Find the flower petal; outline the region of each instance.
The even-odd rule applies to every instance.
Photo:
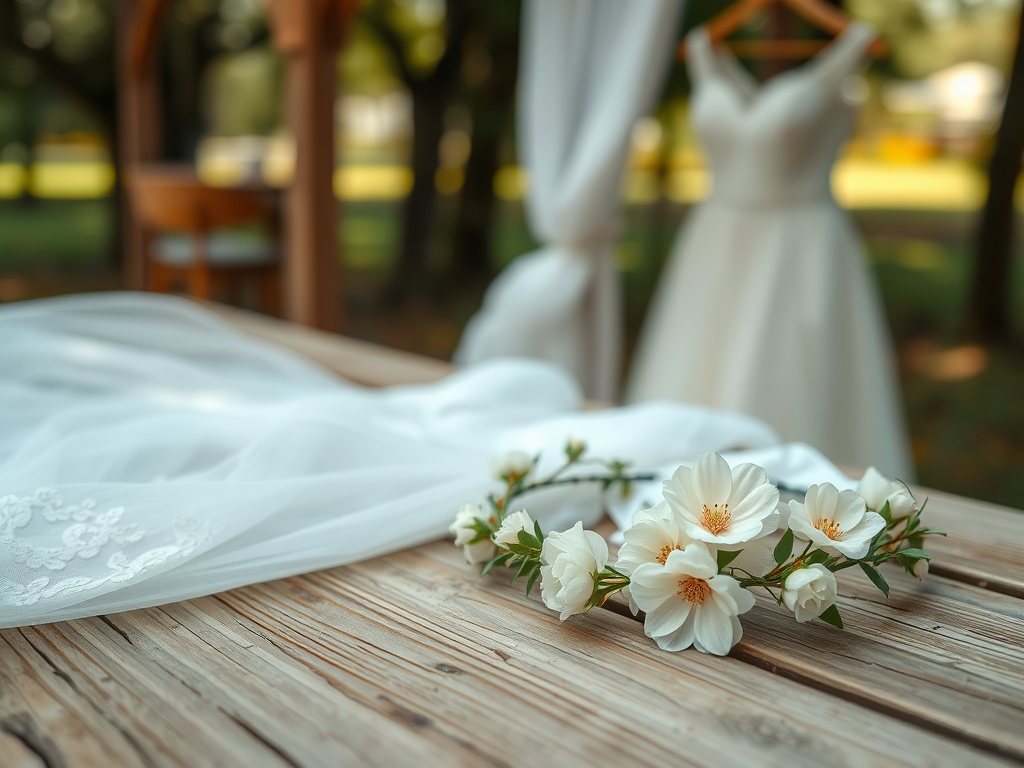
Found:
[[[653,611],[666,600],[674,596],[678,590],[678,575],[655,563],[648,563],[638,566],[632,576],[630,586],[630,594],[640,610],[647,612]]]
[[[881,474],[873,465],[866,470],[857,487],[857,493],[865,499],[868,508],[876,512],[883,506],[890,491],[890,479]]]
[[[693,489],[698,501],[703,504],[724,503],[728,501],[732,493],[733,479],[732,472],[727,462],[718,453],[709,453],[698,458],[693,467]]]
[[[692,645],[694,641],[694,622],[695,612],[691,610],[686,619],[680,627],[671,634],[654,637],[655,641],[662,650],[674,652],[684,650]]]
[[[838,494],[838,500],[833,520],[838,523],[843,531],[848,531],[852,529],[860,522],[866,511],[866,505],[864,499],[854,491],[844,490]]]
[[[712,596],[718,603],[720,608],[731,615],[737,615],[745,613],[751,609],[755,603],[754,595],[748,590],[743,588],[736,579],[728,575],[720,574],[712,578],[709,582],[712,592]]]
[[[735,504],[752,493],[758,487],[769,484],[768,476],[764,469],[753,464],[746,463],[738,465],[732,469],[732,476],[733,486],[729,501],[730,505]]]
[[[722,656],[727,655],[733,646],[733,627],[729,615],[722,611],[713,601],[700,606],[695,610],[694,629],[694,638],[706,652]]]
[[[633,526],[641,522],[668,520],[673,518],[673,512],[671,506],[664,499],[651,508],[638,510],[633,516],[631,522]]]
[[[596,562],[596,570],[601,571],[607,563],[609,556],[609,551],[607,542],[601,535],[593,531],[587,530],[583,532],[594,558]]]
[[[817,493],[814,505],[805,500],[805,504],[807,505],[810,518],[813,522],[819,521],[823,519],[835,520],[835,515],[839,497],[838,489],[830,483],[824,483],[817,486]]]
[[[694,495],[693,480],[693,472],[689,467],[680,466],[669,479],[663,483],[663,494],[666,502],[674,513],[687,522],[695,524],[699,522],[700,500]]]
[[[669,634],[681,627],[689,615],[693,606],[690,602],[677,597],[676,599],[667,599],[659,606],[647,613],[644,626],[647,637],[656,637]]]
[[[662,521],[642,521],[636,522],[622,534],[625,542],[623,548],[639,548],[657,555],[664,546],[674,546],[675,542],[667,525]],[[622,553],[620,549],[620,558]],[[674,523],[670,524],[674,527]]]
[[[702,542],[693,542],[683,550],[674,550],[669,554],[665,564],[665,571],[676,576],[678,582],[678,576],[689,576],[708,580],[718,572],[717,560],[712,556],[708,547]]]

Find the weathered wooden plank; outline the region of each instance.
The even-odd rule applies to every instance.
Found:
[[[893,590],[888,600],[861,574],[847,571],[840,575],[840,606],[846,628],[841,632],[819,622],[798,625],[788,612],[766,599],[744,619],[745,637],[733,654],[741,659],[900,718],[955,737],[968,743],[987,745],[1021,761],[1024,756],[1024,647],[1024,603],[1017,599],[937,577],[921,583],[892,567],[884,570]]]
[[[424,765],[532,764],[538,752],[507,752],[502,745],[532,744],[551,762],[617,761],[629,764],[819,764],[824,754],[837,763],[868,766],[884,760],[923,765],[981,765],[999,762],[968,747],[734,660],[659,652],[632,621],[605,611],[564,624],[496,576],[481,581],[450,544],[439,543],[357,565],[252,587],[165,608],[2,633],[16,653],[2,653],[0,713],[7,724],[13,709],[22,713],[52,766],[73,755],[73,765],[339,764],[398,765],[415,760]],[[894,618],[882,624],[872,601],[857,616],[859,588],[844,591],[844,609],[855,632],[837,649],[834,632],[820,649],[806,651],[827,628],[796,627],[788,616],[748,615],[748,636],[743,645],[786,665],[784,674],[806,678],[844,662],[852,642],[876,677],[849,676],[854,686],[922,680],[909,693],[923,709],[961,673],[960,690],[978,690],[969,722],[1020,704],[1010,642],[1021,616],[1005,627],[956,623],[957,606],[982,599],[985,615],[1016,610],[1019,601],[936,579],[932,585],[950,614],[935,619],[927,596],[914,601],[912,622],[893,604],[906,627],[902,636]],[[901,649],[929,625],[946,627],[954,642],[981,646],[950,674],[927,658],[905,668]],[[765,624],[796,630],[807,658],[781,658],[791,647],[773,648],[756,635]],[[12,707],[10,697],[41,689],[50,697],[36,709]],[[36,665],[31,680],[8,685],[12,665]],[[71,715],[53,721],[37,713],[53,705]],[[1013,729],[974,736],[1013,742]],[[88,754],[121,747],[116,759]],[[874,649],[860,635],[883,638]]]
[[[191,604],[180,604],[169,608],[132,612],[110,617],[30,628],[35,644],[43,644],[56,673],[72,685],[61,700],[85,705],[129,739],[136,756],[135,762],[99,761],[81,755],[73,738],[46,756],[56,765],[178,765],[333,766],[340,765],[408,766],[422,764],[478,765],[479,761],[452,759],[458,756],[436,747],[400,719],[395,723],[354,703],[281,653],[267,654],[226,624],[215,621]]]
[[[252,620],[273,644],[367,702],[395,694],[410,711],[434,714],[447,731],[481,744],[543,744],[545,759],[662,765],[682,760],[699,764],[819,764],[823,757],[836,764],[869,765],[884,761],[935,765],[980,764],[993,759],[953,741],[737,662],[692,653],[671,655],[658,651],[633,621],[604,610],[564,624],[497,578],[479,580],[447,543],[431,545],[362,564],[235,591],[219,596],[243,625]],[[490,753],[513,764],[528,764],[535,755]]]
[[[914,492],[919,499],[929,498],[924,517],[928,526],[946,531],[949,537],[931,537],[927,547],[936,559],[931,563],[933,573],[1024,599],[1024,512],[931,489],[915,487]]]
[[[8,745],[15,739],[47,766],[69,766],[72,754],[76,764],[102,766],[144,766],[131,741],[131,736],[120,731],[86,700],[79,696],[73,682],[62,669],[20,630],[5,630],[0,635],[0,730],[9,737],[6,741]],[[6,756],[0,764],[6,765],[7,755],[16,756],[5,748],[0,754]]]

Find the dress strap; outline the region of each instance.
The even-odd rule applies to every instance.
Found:
[[[844,78],[862,63],[868,47],[878,36],[876,30],[868,23],[856,19],[817,57],[816,68],[823,77]]]
[[[705,82],[711,78],[716,65],[715,56],[707,29],[703,24],[693,29],[686,37],[686,48],[687,62],[691,79],[696,85]]]

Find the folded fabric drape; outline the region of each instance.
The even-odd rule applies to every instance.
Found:
[[[568,436],[585,439],[595,455],[628,459],[641,471],[671,467],[711,450],[763,449],[762,461],[801,482],[843,476],[817,455],[792,458],[794,447],[779,446],[773,430],[755,419],[681,404],[659,403],[582,413],[580,389],[563,370],[540,361],[508,360],[482,364],[431,385],[370,389],[349,384],[303,360],[243,336],[208,311],[184,300],[150,294],[88,294],[0,307],[0,627],[19,626],[146,607],[363,559],[444,536],[458,506],[496,489],[487,469],[490,457],[507,449],[542,453],[541,472],[555,468]],[[562,529],[581,519],[592,524],[602,512],[602,498],[594,487],[552,489],[526,501],[546,529]],[[624,519],[645,500],[639,495],[614,506]]]
[[[514,261],[488,289],[480,312],[469,322],[453,360],[461,365],[509,355],[542,358],[564,366],[578,379],[588,396],[610,402],[616,400],[621,348],[621,316],[619,282],[613,261],[612,244],[619,231],[615,223],[619,202],[622,172],[632,125],[652,103],[670,61],[683,0],[646,0],[626,3],[615,0],[527,0],[524,11],[518,119],[520,159],[530,175],[526,209],[532,232],[545,246]]]

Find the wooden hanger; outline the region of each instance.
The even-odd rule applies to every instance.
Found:
[[[740,0],[705,24],[712,43],[720,43],[737,30],[756,13],[773,5],[783,4],[810,23],[832,36],[840,35],[853,21],[841,11],[822,0]],[[779,59],[801,59],[813,56],[825,46],[827,42],[812,40],[761,40],[757,41],[738,41],[727,44],[739,58]],[[884,56],[886,51],[883,41],[876,38],[867,50],[875,59]],[[678,59],[684,60],[686,56],[686,41],[683,40],[677,50]]]

